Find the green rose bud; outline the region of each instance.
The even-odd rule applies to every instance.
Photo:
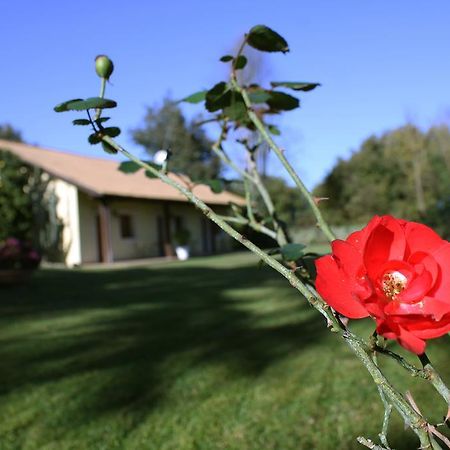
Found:
[[[95,59],[95,66],[96,72],[98,76],[107,80],[109,80],[114,68],[113,62],[105,55],[98,55]]]

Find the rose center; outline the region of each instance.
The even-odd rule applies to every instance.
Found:
[[[387,272],[383,275],[382,282],[382,289],[387,298],[394,299],[406,288],[407,281],[407,277],[399,271],[391,271]]]

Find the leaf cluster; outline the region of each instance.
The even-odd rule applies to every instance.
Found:
[[[195,104],[204,102],[204,106],[207,112],[214,114],[217,120],[226,120],[234,122],[235,128],[241,127],[253,131],[255,126],[248,116],[248,107],[242,94],[235,86],[232,81],[220,81],[210,88],[190,95],[181,100],[185,102]],[[279,89],[308,92],[318,87],[320,83],[289,81],[272,81],[269,87],[263,87],[257,84],[252,84],[242,87],[247,93],[253,109],[260,117],[276,115],[286,111],[294,110],[300,106],[300,101],[296,96]],[[262,52],[279,52],[286,53],[289,49],[287,41],[275,31],[264,25],[257,25],[251,29],[245,37],[244,44]],[[239,53],[235,56],[227,55],[221,56],[220,61],[231,64],[231,70],[232,74],[246,66],[247,58]],[[270,133],[279,134],[279,130],[271,124],[267,123]]]

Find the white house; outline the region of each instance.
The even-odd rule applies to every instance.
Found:
[[[157,179],[148,179],[142,170],[134,174],[124,174],[118,170],[118,162],[105,159],[87,157],[24,144],[0,140],[0,149],[9,151],[26,163],[40,168],[51,177],[50,186],[58,197],[57,215],[63,224],[62,243],[65,255],[65,263],[69,266],[97,262],[110,262],[131,259],[173,255],[173,234],[180,229],[188,230],[190,235],[189,243],[192,254],[197,255],[228,251],[231,247],[231,239],[191,204],[178,191]],[[197,185],[192,190],[198,197],[218,212],[226,212],[231,202],[242,204],[243,198],[228,192],[214,194],[207,185]]]

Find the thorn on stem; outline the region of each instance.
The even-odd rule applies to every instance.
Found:
[[[327,197],[313,197],[314,203],[318,206],[321,201],[325,201],[330,199]]]

